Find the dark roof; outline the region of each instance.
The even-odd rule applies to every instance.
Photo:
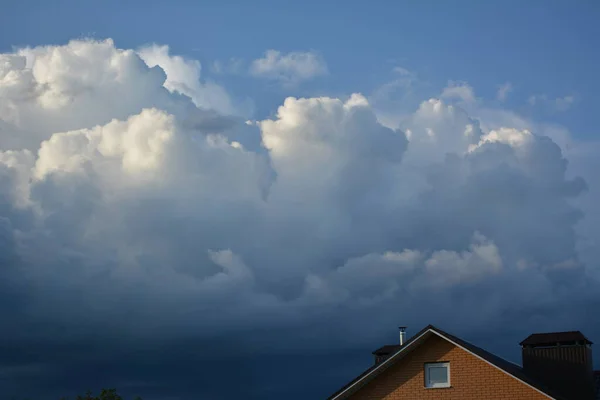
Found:
[[[579,342],[583,342],[587,344],[592,344],[592,342],[585,337],[581,332],[577,331],[569,331],[567,332],[539,333],[532,334],[520,343],[520,345],[525,346],[541,346],[554,345],[558,343],[564,344],[565,343]]]
[[[524,382],[557,400],[564,400],[562,397],[554,393],[546,387],[525,374],[521,366],[510,362],[499,357],[455,336],[449,334],[437,328],[432,325],[428,325],[409,339],[403,346],[399,346],[398,350],[393,354],[384,362],[374,365],[366,370],[332,395],[327,400],[331,400],[362,379],[373,372],[375,377],[376,373],[375,370],[385,370],[397,360],[402,358],[395,357],[406,349],[408,349],[425,333],[430,330],[462,347],[512,376]]]
[[[385,345],[372,352],[372,354],[377,355],[385,355],[389,354],[394,353],[399,350],[402,346],[398,344],[399,345]]]
[[[478,356],[499,368],[505,372],[517,378],[539,390],[557,399],[562,399],[562,397],[558,395],[544,385],[527,375],[521,366],[506,360],[468,342],[435,328],[434,328],[439,333]]]

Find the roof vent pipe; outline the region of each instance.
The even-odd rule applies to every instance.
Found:
[[[399,327],[399,335],[400,345],[403,345],[405,341],[406,329],[406,327]]]

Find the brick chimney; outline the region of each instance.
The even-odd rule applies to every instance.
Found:
[[[523,367],[525,373],[569,400],[594,400],[594,378],[591,343],[579,330],[570,332],[540,333],[531,335],[521,342]]]

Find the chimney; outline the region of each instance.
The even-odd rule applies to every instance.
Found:
[[[591,343],[579,330],[569,332],[545,333],[533,334],[521,342],[523,367],[525,373],[569,400],[594,400],[594,381]]]
[[[372,353],[374,357],[374,361],[375,365],[376,365],[384,361],[399,350],[405,343],[405,335],[406,327],[399,327],[400,335],[400,344],[390,345],[385,345],[374,351]]]
[[[401,326],[400,328],[399,326],[399,343],[401,346],[404,345],[406,332],[406,327]]]

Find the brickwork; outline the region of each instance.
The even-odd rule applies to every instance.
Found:
[[[483,399],[492,400],[548,400],[549,398],[511,376],[445,340],[434,335],[401,360],[349,397],[352,400],[397,400],[401,399],[422,400],[479,400]],[[424,365],[428,362],[450,362],[450,388],[438,388],[432,389],[424,387]]]

